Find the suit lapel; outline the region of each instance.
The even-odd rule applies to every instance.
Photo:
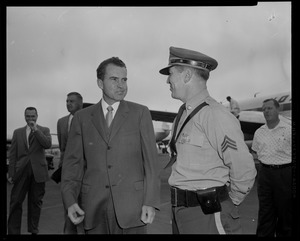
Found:
[[[124,122],[124,121],[127,117],[129,113],[129,109],[126,101],[122,100],[121,102],[120,100],[120,104],[114,118],[110,128],[111,130],[110,136],[109,139],[111,140],[117,133]]]
[[[107,127],[105,126],[106,124],[104,116],[101,105],[101,104],[100,100],[97,104],[95,104],[93,109],[91,112],[91,118],[92,122],[100,135],[107,144],[108,142]]]

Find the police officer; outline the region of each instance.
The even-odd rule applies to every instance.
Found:
[[[176,118],[172,128],[173,137],[170,146],[174,156],[171,174],[168,181],[171,187],[172,219],[172,228],[173,234],[238,234],[242,233],[239,217],[238,207],[250,191],[255,181],[256,171],[253,158],[244,141],[239,121],[228,110],[209,95],[206,83],[212,70],[216,68],[218,64],[216,60],[199,52],[170,46],[169,65],[158,72],[168,76],[167,82],[170,86],[172,98],[180,100],[184,103]],[[186,119],[201,104],[202,108],[188,121],[181,131],[180,130]]]

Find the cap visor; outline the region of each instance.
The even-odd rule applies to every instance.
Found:
[[[165,75],[169,75],[169,70],[170,66],[166,67],[160,70],[159,73]]]

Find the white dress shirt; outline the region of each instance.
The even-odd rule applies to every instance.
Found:
[[[107,108],[109,105],[105,102],[103,98],[102,97],[101,102],[102,108],[104,116],[105,117],[108,111]],[[113,109],[112,114],[114,119],[115,113],[116,113],[119,106],[120,102],[116,102],[112,105],[111,105]]]

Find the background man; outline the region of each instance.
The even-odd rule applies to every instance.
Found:
[[[236,116],[238,118],[239,117],[240,109],[238,102],[229,96],[226,97],[227,100],[230,104],[230,112]]]
[[[103,94],[102,99],[96,104],[75,113],[63,162],[62,179],[61,189],[65,205],[68,209],[69,218],[76,224],[83,221],[86,234],[141,234],[146,233],[146,224],[152,223],[155,215],[155,210],[158,206],[160,193],[159,180],[156,164],[157,158],[157,152],[153,125],[149,109],[144,106],[123,100],[127,93],[127,69],[123,61],[116,57],[112,57],[102,62],[97,69],[97,83]],[[78,195],[81,195],[81,203],[78,204]]]
[[[8,221],[8,234],[20,234],[21,230],[22,216],[22,205],[27,193],[28,202],[27,219],[28,232],[36,235],[39,231],[38,227],[43,200],[45,192],[45,182],[49,180],[48,167],[45,154],[45,149],[51,148],[52,142],[49,128],[40,126],[36,123],[38,116],[37,111],[35,107],[27,107],[25,110],[25,119],[27,126],[19,128],[14,131],[11,146],[9,153],[9,169],[7,175],[8,181],[13,184],[14,184],[11,192],[9,216]]]
[[[59,119],[57,123],[57,135],[59,144],[60,152],[60,160],[58,169],[62,167],[63,160],[68,138],[68,134],[71,126],[73,116],[78,110],[82,109],[83,105],[83,99],[81,95],[79,93],[75,92],[70,92],[67,96],[66,104],[67,110],[68,110],[70,114]],[[68,217],[67,208],[65,211],[65,216],[64,233],[67,234],[77,234],[77,229],[76,225],[73,224]]]
[[[252,151],[256,154],[261,165],[259,169],[257,189],[259,202],[259,208],[257,232],[257,236],[292,236],[292,177],[291,154],[291,125],[279,120],[279,104],[277,100],[273,99],[268,99],[263,102],[262,110],[266,120],[266,124],[257,129],[254,135],[252,146]]]

